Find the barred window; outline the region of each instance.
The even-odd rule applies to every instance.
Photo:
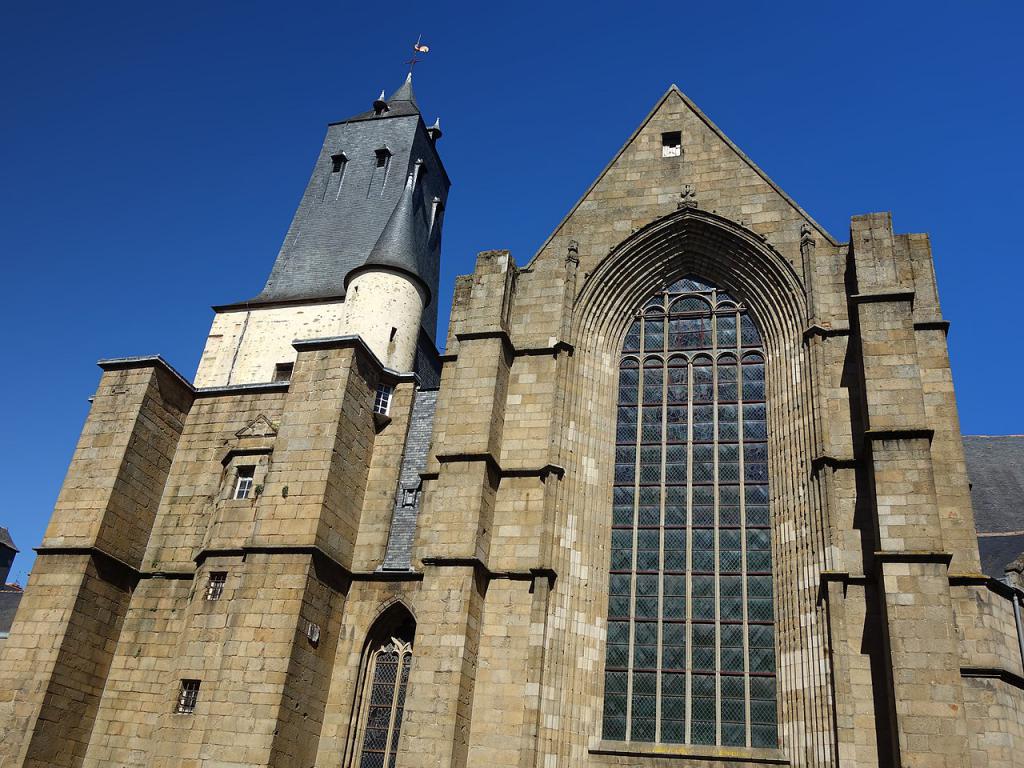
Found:
[[[210,572],[205,599],[209,601],[221,599],[226,582],[227,572],[219,571],[221,572]]]
[[[175,712],[179,714],[193,714],[196,707],[201,681],[194,679],[181,679],[179,693]]]
[[[603,737],[610,740],[751,747],[777,747],[774,615],[770,540],[764,357],[759,332],[743,304],[704,280],[687,278],[666,287],[647,301],[626,333],[620,363],[613,490]]]
[[[377,621],[367,644],[360,698],[356,709],[359,713],[354,742],[358,746],[349,765],[359,768],[395,768],[406,695],[413,659],[412,648],[415,625],[413,619],[401,605],[395,605]]]

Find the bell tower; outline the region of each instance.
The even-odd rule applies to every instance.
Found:
[[[419,348],[433,345],[437,321],[437,293],[443,214],[450,183],[436,148],[441,132],[438,121],[429,127],[424,123],[413,90],[411,72],[402,85],[386,100],[382,91],[369,110],[330,126],[302,198],[262,292],[247,301],[218,306],[194,383],[200,387],[260,383],[286,377],[296,354],[291,341],[358,334],[385,366],[400,372],[414,371]]]

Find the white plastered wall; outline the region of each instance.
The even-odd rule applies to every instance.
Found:
[[[278,307],[228,310],[216,313],[194,381],[197,387],[207,387],[272,382],[277,364],[294,362],[297,353],[291,343],[297,339],[311,339],[345,335],[359,335],[385,366],[403,372],[412,369],[425,299],[423,289],[400,272],[386,271],[365,271],[351,280],[345,301]]]
[[[346,304],[348,310],[346,314],[347,333],[360,335],[385,366],[403,372],[412,370],[422,315],[426,297],[422,288],[403,274],[398,272],[373,270],[360,273],[353,278],[347,287]]]
[[[296,355],[292,342],[296,339],[318,338],[343,335],[345,306],[341,301],[332,303],[224,311],[215,315],[195,379],[196,387],[222,386],[272,381],[276,364],[294,362]]]

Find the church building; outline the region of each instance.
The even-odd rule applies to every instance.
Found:
[[[673,85],[531,259],[519,265],[506,250],[480,252],[473,273],[457,278],[446,338],[437,338],[441,238],[450,183],[440,156],[442,130],[421,117],[410,75],[395,93],[347,120],[332,123],[263,291],[218,305],[195,378],[185,377],[159,356],[108,359],[8,638],[0,640],[0,767],[300,768],[991,768],[1024,765],[1024,638],[1019,587],[983,572],[929,237],[895,233],[888,212],[854,216],[843,238],[833,237],[773,182]]]

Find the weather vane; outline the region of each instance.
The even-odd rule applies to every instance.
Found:
[[[413,47],[414,53],[408,61],[404,62],[409,65],[409,74],[411,75],[415,66],[420,60],[416,55],[417,53],[421,54],[425,54],[429,52],[429,47],[422,43],[422,35],[419,35],[417,40]]]

